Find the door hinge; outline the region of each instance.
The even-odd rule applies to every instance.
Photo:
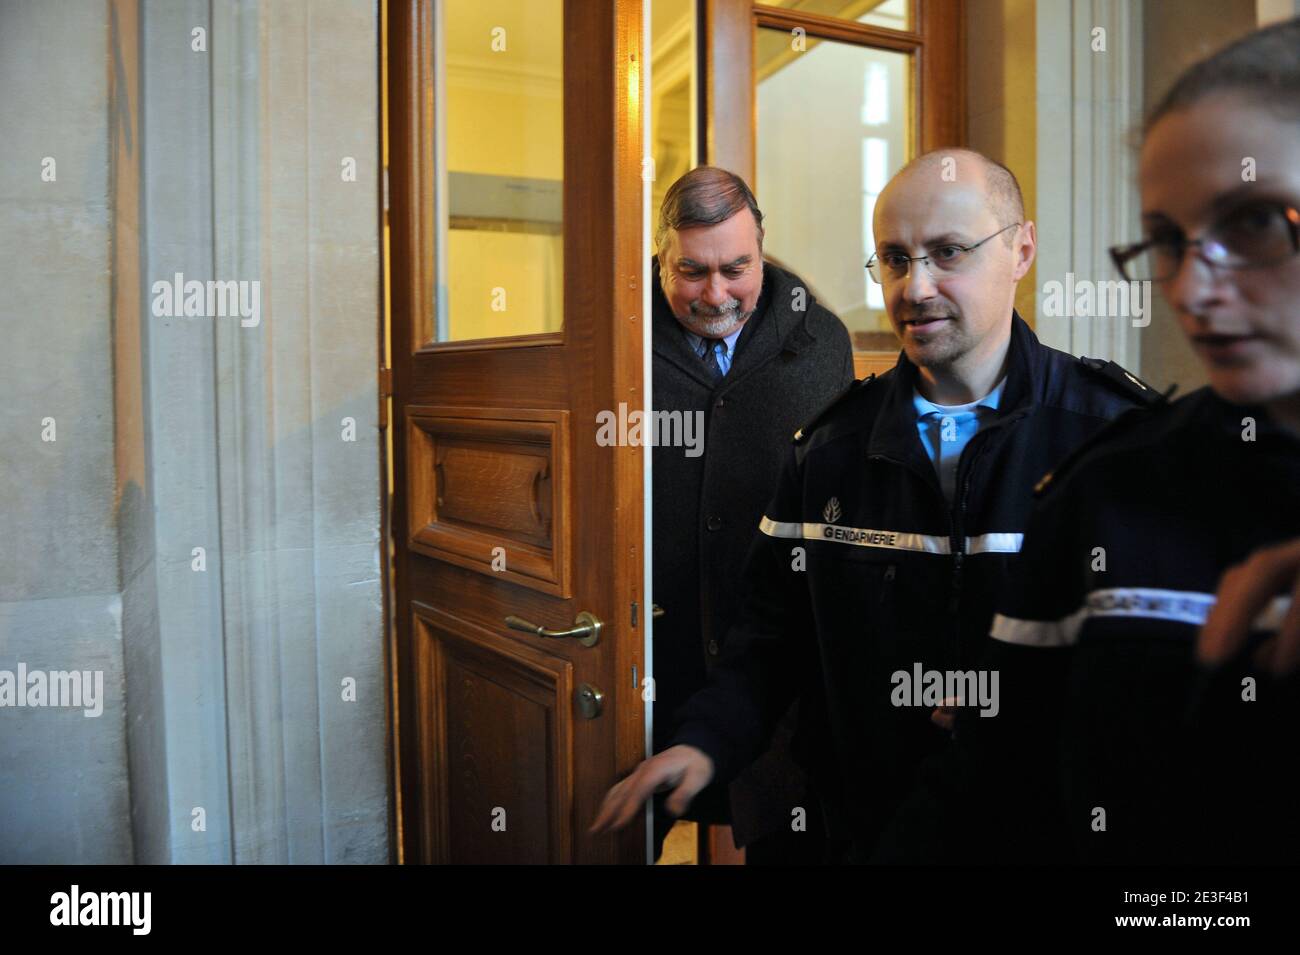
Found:
[[[386,429],[389,423],[388,403],[392,395],[392,377],[391,368],[379,368],[379,426],[381,430]]]
[[[389,173],[389,167],[385,165],[382,171],[382,189],[383,211],[387,214],[390,210]]]

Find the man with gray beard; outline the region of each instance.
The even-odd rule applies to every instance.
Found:
[[[699,167],[679,179],[667,192],[657,227],[652,298],[653,404],[658,421],[668,414],[703,423],[703,447],[656,446],[653,452],[653,600],[665,613],[654,624],[654,742],[659,750],[674,736],[674,711],[706,683],[708,671],[719,657],[726,634],[738,620],[741,568],[778,477],[792,433],[854,381],[849,333],[836,316],[817,303],[800,278],[762,260],[762,213],[743,179],[720,168]],[[813,832],[791,840],[787,806],[792,802],[815,803],[785,746],[794,720],[792,708],[770,748],[729,789],[715,785],[697,799],[688,818],[715,824],[732,823],[736,846],[745,846],[748,863],[818,860],[821,850]],[[655,816],[655,857],[673,820],[660,803]]]

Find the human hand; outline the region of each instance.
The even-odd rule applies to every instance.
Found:
[[[951,733],[954,729],[957,712],[957,703],[950,698],[944,700],[944,704],[934,709],[930,717],[934,724]]]
[[[623,828],[630,822],[648,799],[657,792],[672,790],[665,807],[676,817],[684,814],[692,800],[713,778],[714,768],[712,759],[698,748],[686,745],[675,745],[644,761],[627,777],[612,787],[606,795],[597,818],[588,831],[593,835]]]
[[[1242,651],[1253,621],[1280,595],[1288,594],[1291,602],[1276,632],[1261,644],[1254,656],[1256,663],[1280,676],[1294,671],[1300,663],[1300,537],[1287,542],[1255,551],[1243,562],[1228,569],[1221,578],[1216,595],[1216,600],[1198,637],[1196,651],[1198,661],[1208,667],[1219,666]]]

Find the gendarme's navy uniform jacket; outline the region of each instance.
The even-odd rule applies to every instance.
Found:
[[[1017,314],[1012,320],[1008,375],[999,416],[970,439],[960,458],[955,499],[949,507],[919,437],[912,399],[917,370],[903,354],[889,373],[859,383],[797,435],[747,561],[741,622],[731,630],[708,685],[685,704],[673,743],[694,745],[712,757],[718,779],[729,780],[757,755],[793,697],[802,699],[794,754],[810,769],[823,802],[829,835],[864,860],[892,812],[915,782],[917,765],[949,744],[949,734],[931,723],[929,706],[901,707],[891,704],[892,674],[901,670],[970,668],[985,646],[999,587],[1017,558],[1037,481],[1119,413],[1160,396],[1112,363],[1080,359],[1044,346]]]
[[[1207,387],[1169,405],[1124,417],[1045,481],[1025,540],[1024,559],[994,621],[989,655],[981,667],[999,670],[1002,700],[998,719],[959,718],[955,752],[928,769],[926,783],[891,828],[877,861],[1080,861],[1094,863],[1295,863],[1300,860],[1296,732],[1300,727],[1300,679],[1277,681],[1250,665],[1249,654],[1211,675],[1194,663],[1195,644],[1224,571],[1263,547],[1300,537],[1300,440],[1272,423],[1264,409],[1231,405]],[[1290,600],[1279,596],[1254,625],[1260,637],[1278,629]]]

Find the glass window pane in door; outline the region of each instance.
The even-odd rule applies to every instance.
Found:
[[[563,0],[440,0],[442,32],[440,75],[446,179],[440,191],[440,238],[437,340],[477,339],[551,332],[561,329],[563,301]]]
[[[757,85],[757,196],[765,217],[764,256],[802,276],[819,300],[838,315],[849,329],[856,350],[892,350],[898,347],[885,313],[880,289],[863,268],[874,249],[871,227],[875,201],[887,180],[911,158],[911,55],[807,37],[805,51],[794,49],[789,32],[759,28],[756,51]]]

